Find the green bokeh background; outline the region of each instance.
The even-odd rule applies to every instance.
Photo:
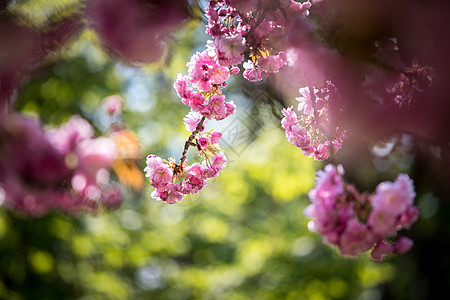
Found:
[[[189,196],[180,204],[169,205],[153,200],[150,196],[152,189],[148,183],[141,193],[124,188],[124,202],[118,210],[102,211],[94,215],[52,213],[40,219],[31,219],[2,207],[0,211],[0,299],[316,299],[427,299],[432,286],[428,277],[434,274],[442,279],[433,285],[444,289],[449,283],[447,249],[449,228],[447,204],[433,193],[428,177],[416,183],[421,216],[410,232],[403,233],[415,239],[415,245],[409,253],[396,257],[388,257],[381,263],[374,263],[366,254],[356,259],[339,256],[336,250],[322,243],[320,235],[309,233],[303,211],[309,202],[307,194],[314,184],[314,173],[324,165],[304,157],[297,148],[288,143],[271,106],[255,100],[254,94],[267,96],[263,86],[257,85],[258,92],[242,91],[242,81],[232,79],[226,90],[228,97],[237,103],[237,115],[228,121],[210,124],[225,129],[223,147],[229,159],[227,167],[198,194]],[[112,94],[121,94],[125,100],[122,122],[138,135],[143,155],[152,153],[163,157],[180,156],[183,145],[189,134],[184,128],[182,118],[189,111],[176,97],[172,85],[177,73],[186,73],[185,64],[196,49],[201,49],[207,39],[200,21],[193,20],[176,33],[165,60],[155,65],[132,68],[111,59],[101,48],[96,34],[87,29],[74,41],[48,59],[38,73],[31,77],[19,90],[15,108],[24,114],[41,119],[48,127],[60,124],[76,113],[92,122],[99,136],[105,132],[107,125],[101,109],[101,99]],[[355,160],[349,175],[360,188],[373,189],[380,180],[393,180],[399,171],[412,173],[417,172],[411,158],[397,157],[392,167],[384,172],[377,172],[370,159]],[[38,22],[52,9],[46,1],[19,1],[15,7],[29,14]],[[138,164],[142,170],[146,164],[143,158]]]

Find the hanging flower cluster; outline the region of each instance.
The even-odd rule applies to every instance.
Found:
[[[298,111],[302,112],[303,116],[299,118],[292,107],[281,110],[284,117],[281,122],[282,126],[285,131],[286,137],[290,143],[301,149],[306,156],[313,156],[317,160],[325,160],[341,149],[344,140],[346,136],[346,131],[339,128],[331,128],[329,119],[328,110],[329,102],[339,96],[335,86],[329,80],[326,87],[319,90],[314,87],[305,87],[298,89],[302,96],[295,99],[299,102]]]
[[[308,225],[310,230],[324,235],[324,242],[337,246],[342,255],[357,256],[366,251],[372,249],[371,257],[376,260],[381,260],[384,254],[399,254],[409,250],[413,243],[409,238],[401,237],[395,242],[391,241],[401,229],[409,228],[417,219],[419,214],[419,209],[413,205],[415,195],[413,182],[406,174],[400,174],[394,182],[383,182],[378,185],[375,193],[369,195],[365,193],[360,194],[353,185],[346,184],[341,176],[345,173],[342,166],[327,165],[324,170],[318,171],[315,186],[309,193],[309,197],[312,203],[305,210],[305,215],[313,219]]]
[[[209,2],[206,13],[208,20],[206,31],[214,40],[208,41],[206,50],[194,54],[186,65],[188,69],[188,75],[179,74],[174,84],[174,88],[182,103],[189,106],[191,110],[184,119],[186,129],[192,133],[186,142],[179,164],[172,158],[167,161],[153,155],[147,156],[147,166],[144,170],[155,190],[152,194],[153,198],[172,204],[183,200],[184,195],[198,192],[205,185],[208,179],[216,176],[226,163],[226,158],[220,151],[218,144],[221,134],[218,129],[204,133],[204,125],[207,120],[222,120],[235,113],[235,104],[231,101],[227,102],[222,90],[230,76],[240,73],[237,65],[243,62],[246,54],[252,59],[244,64],[245,70],[243,76],[251,81],[258,81],[266,77],[268,73],[275,73],[286,64],[285,53],[275,50],[268,44],[270,32],[282,27],[286,21],[286,13],[293,13],[307,16],[310,5],[309,1],[302,4],[292,1],[282,1],[274,8],[266,2],[261,8],[258,1],[224,1],[218,0]],[[186,154],[190,146],[197,147],[201,162],[188,166],[186,162]]]
[[[206,33],[213,37],[215,41],[209,44],[216,52],[219,64],[224,65],[240,64],[244,59],[244,52],[249,59],[243,64],[244,70],[243,75],[248,81],[256,82],[268,77],[269,73],[277,73],[287,62],[286,53],[280,50],[275,41],[279,40],[284,35],[289,17],[308,16],[311,5],[309,1],[301,3],[292,0],[280,1],[269,1],[217,0],[209,2],[206,12],[208,23],[206,27]]]
[[[217,130],[204,131],[201,121],[188,140],[188,145],[192,145],[198,149],[197,155],[202,159],[201,163],[195,163],[191,165],[187,165],[185,160],[186,150],[183,154],[182,162],[178,165],[172,157],[167,161],[153,155],[147,156],[147,166],[144,171],[149,179],[151,184],[155,189],[151,196],[155,199],[171,204],[182,201],[185,195],[196,193],[206,186],[208,179],[216,177],[226,164],[226,158],[217,145],[222,134]]]

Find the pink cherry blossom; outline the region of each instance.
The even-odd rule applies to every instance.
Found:
[[[211,133],[210,138],[211,144],[217,144],[222,136],[222,135],[221,131],[220,133],[217,129]]]
[[[186,130],[190,132],[193,132],[196,128],[198,124],[201,120],[203,116],[198,112],[194,111],[190,111],[183,119],[185,126]],[[200,130],[201,131],[205,130],[204,129],[204,125],[207,123],[207,119],[206,118]]]
[[[200,145],[201,149],[205,149],[208,145],[209,143],[209,139],[206,137],[200,137],[198,140],[198,144]]]
[[[404,212],[407,207],[411,205],[415,196],[411,179],[406,175],[401,174],[394,183],[390,182],[384,182],[380,183],[377,187],[377,192],[371,203],[374,208],[380,210],[384,209],[388,207],[393,213],[398,215]]]
[[[303,96],[294,98],[299,102],[298,106],[298,110],[301,111],[307,115],[314,114],[314,111],[312,102],[311,95],[309,87],[304,87],[299,89],[299,93]],[[318,91],[317,89],[313,88],[314,93],[315,95]]]
[[[230,66],[240,64],[244,59],[244,52],[246,48],[245,39],[239,34],[233,36],[223,35],[218,37],[214,40],[214,44],[216,48],[216,51],[219,64],[223,66]]]
[[[252,82],[257,82],[262,80],[268,77],[268,74],[266,73],[261,72],[261,70],[257,69],[253,63],[254,62],[249,61],[248,62],[244,62],[243,66],[244,68],[243,77]]]
[[[345,230],[342,234],[339,240],[339,249],[341,254],[346,255],[353,256],[357,256],[371,248],[376,240],[376,236],[364,225],[360,223],[357,219],[352,219],[348,221],[347,226]]]
[[[163,186],[168,183],[172,181],[173,171],[167,167],[163,165],[161,165],[155,169],[152,173],[150,177],[151,182],[152,186],[159,187]]]
[[[258,61],[258,65],[261,70],[268,73],[277,73],[286,63],[279,55],[273,56],[275,55],[269,55],[269,56],[261,58]]]

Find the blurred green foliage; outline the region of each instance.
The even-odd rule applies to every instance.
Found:
[[[270,109],[264,107],[256,117],[265,124],[257,129],[250,128],[252,136],[244,150],[236,155],[228,148],[229,163],[221,175],[197,195],[189,196],[181,204],[169,205],[150,199],[152,189],[148,183],[145,191],[138,193],[124,189],[125,201],[117,211],[104,211],[96,215],[68,215],[54,213],[38,219],[30,219],[2,208],[0,212],[0,299],[198,299],[382,299],[394,295],[396,299],[423,299],[427,296],[418,292],[425,279],[420,277],[414,252],[374,264],[366,255],[354,260],[339,256],[335,250],[322,243],[320,236],[309,232],[303,210],[309,204],[307,194],[314,184],[314,173],[323,165],[303,156],[298,149],[288,143],[279,125],[270,114]],[[185,65],[194,49],[203,45],[206,39],[202,28],[194,19],[175,35],[169,57],[155,66],[133,69],[111,60],[102,50],[94,33],[87,30],[74,42],[49,59],[19,92],[15,108],[25,114],[33,115],[49,125],[59,125],[75,113],[87,118],[101,134],[106,128],[99,115],[102,98],[119,93],[126,100],[123,120],[127,128],[137,133],[145,154],[153,153],[163,157],[174,156],[179,159],[184,141],[188,137],[181,119],[189,111],[177,98],[172,88],[172,83],[177,73],[186,71]],[[434,220],[440,202],[432,194],[423,192],[419,202],[425,217],[419,221],[415,234],[420,245],[420,236],[437,235],[439,219]],[[228,86],[227,93],[240,93],[237,83]],[[249,99],[242,99],[237,109],[249,104]]]

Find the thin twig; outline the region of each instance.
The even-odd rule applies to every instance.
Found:
[[[178,174],[177,173],[182,171],[184,162],[185,162],[186,158],[187,152],[190,146],[196,145],[196,144],[192,142],[197,134],[199,133],[201,129],[206,118],[204,115],[201,120],[197,125],[197,126],[188,139],[185,143],[184,148],[181,159],[180,160],[180,164],[176,165],[174,169],[174,174]]]

